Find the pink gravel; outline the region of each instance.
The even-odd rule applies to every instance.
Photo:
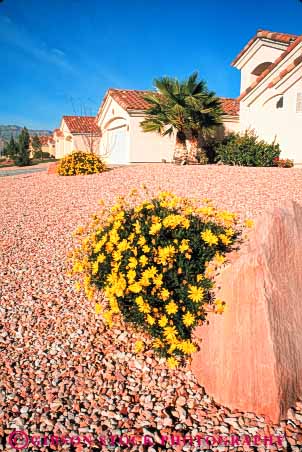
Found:
[[[110,205],[117,195],[123,195],[145,183],[152,194],[165,189],[187,197],[212,199],[218,206],[238,212],[243,218],[252,217],[291,198],[302,204],[302,169],[246,168],[219,166],[180,166],[154,164],[117,168],[101,175],[64,177],[43,173],[0,178],[0,252],[0,450],[11,450],[7,443],[8,435],[15,430],[24,430],[29,434],[105,435],[109,433],[132,435],[151,434],[156,442],[161,434],[234,434],[285,435],[284,450],[300,450],[296,447],[302,444],[302,402],[288,412],[288,419],[275,426],[263,418],[249,413],[232,412],[218,405],[205,394],[188,369],[169,370],[150,350],[138,357],[132,352],[136,337],[129,328],[121,323],[112,330],[105,328],[100,318],[95,316],[94,308],[83,295],[75,292],[72,281],[66,274],[66,254],[72,247],[72,233],[78,225],[84,224],[97,208],[100,198]],[[82,445],[74,448],[42,446],[28,450],[101,450]],[[181,450],[175,446],[155,446],[147,448],[136,445],[130,450]],[[220,452],[233,449],[220,447]],[[276,444],[269,450],[277,450]]]

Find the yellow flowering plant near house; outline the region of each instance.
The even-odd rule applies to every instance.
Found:
[[[167,358],[170,367],[174,367],[198,349],[192,338],[192,329],[205,321],[209,309],[222,314],[224,307],[224,301],[216,300],[213,292],[213,270],[224,262],[226,253],[231,249],[242,233],[237,216],[229,212],[217,210],[208,200],[202,208],[192,201],[164,192],[157,196],[136,205],[121,198],[111,209],[94,216],[93,222],[86,231],[79,231],[81,242],[73,252],[73,273],[78,274],[88,296],[92,297],[95,290],[100,289],[105,296],[106,302],[102,315],[108,325],[112,325],[119,315],[142,331],[147,332],[153,339],[153,347],[158,354]],[[143,346],[139,343],[136,347],[137,351],[142,350]]]
[[[104,162],[95,154],[82,151],[76,151],[62,158],[59,162],[57,168],[57,173],[62,176],[84,175],[99,173],[106,171],[106,166]]]

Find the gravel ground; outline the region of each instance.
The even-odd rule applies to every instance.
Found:
[[[283,450],[299,452],[302,443],[302,405],[301,401],[288,412],[288,418],[278,425],[271,425],[268,420],[252,414],[231,411],[218,405],[205,394],[188,369],[171,370],[149,350],[139,357],[132,353],[136,335],[122,323],[109,331],[94,312],[94,308],[82,295],[74,291],[72,282],[66,274],[66,253],[72,246],[72,232],[78,226],[85,223],[101,198],[111,204],[115,196],[125,194],[144,183],[153,194],[160,189],[169,190],[181,195],[214,200],[218,206],[237,211],[243,217],[252,217],[290,198],[302,203],[302,169],[278,169],[236,168],[220,166],[193,167],[180,167],[164,165],[139,165],[126,168],[117,168],[102,175],[65,177],[40,173],[1,178],[0,183],[0,299],[0,450],[12,450],[7,442],[10,432],[23,429],[29,435],[88,435],[95,438],[94,447],[85,444],[73,445],[29,445],[26,450],[96,450],[124,450],[121,445],[112,448],[98,445],[97,437],[108,438],[108,434],[141,435],[153,435],[154,446],[134,445],[125,449],[135,451],[177,450],[264,451],[264,446],[252,447],[223,446],[218,449],[203,442],[200,447],[194,446],[161,445],[160,435],[240,435],[285,435]],[[275,440],[269,450],[282,450]]]

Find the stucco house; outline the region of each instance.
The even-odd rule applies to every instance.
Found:
[[[294,160],[295,164],[302,164],[302,36],[282,33],[276,33],[260,29],[255,36],[249,41],[233,62],[233,66],[241,71],[240,109],[240,130],[253,129],[263,139],[269,142],[276,140],[281,146],[283,156]]]
[[[106,94],[97,115],[97,122],[101,132],[102,138],[100,144],[100,155],[104,157],[108,163],[115,164],[123,164],[145,162],[160,162],[164,159],[168,162],[172,161],[174,149],[174,143],[175,137],[161,136],[156,133],[144,133],[140,126],[140,122],[144,119],[145,112],[149,106],[148,101],[147,103],[143,96],[151,91],[109,89]],[[225,113],[223,120],[223,125],[216,133],[221,135],[227,131],[239,131],[239,102],[235,99],[222,98],[221,100],[223,109]]]
[[[76,150],[99,153],[101,132],[96,122],[96,118],[93,116],[63,116],[61,121],[60,128],[54,130],[53,137],[55,144],[55,158],[61,158],[70,153]]]
[[[41,145],[42,152],[47,153],[48,153],[52,156],[55,156],[55,142],[52,136],[50,135],[40,135],[39,138]],[[33,156],[34,150],[33,150],[31,142],[30,143],[30,151],[32,156]],[[31,140],[32,142],[32,138],[31,136]]]

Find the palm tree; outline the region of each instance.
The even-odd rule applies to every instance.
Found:
[[[194,72],[189,78],[181,82],[174,78],[166,77],[155,79],[154,84],[157,91],[143,97],[147,100],[151,107],[147,110],[145,119],[141,123],[142,129],[146,132],[157,132],[164,136],[176,132],[175,148],[173,160],[176,162],[186,161],[193,158],[192,151],[196,154],[200,137],[206,138],[221,121],[221,116],[222,112],[219,98],[216,97],[214,93],[208,90],[204,81],[198,81],[198,73]],[[187,140],[190,140],[190,156],[187,147]]]

